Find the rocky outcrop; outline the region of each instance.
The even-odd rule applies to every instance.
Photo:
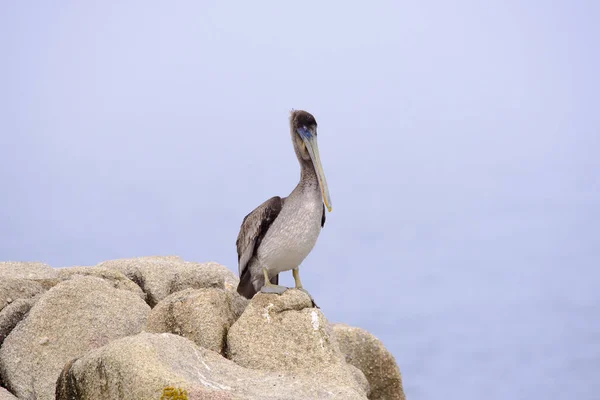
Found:
[[[85,353],[94,348],[102,346],[118,338],[138,333],[143,329],[150,309],[147,304],[131,291],[115,289],[102,278],[78,276],[60,283],[42,295],[29,312],[27,318],[17,325],[5,340],[0,349],[0,375],[5,386],[20,398],[53,399],[56,379],[66,362]]]
[[[57,278],[61,281],[72,279],[75,276],[94,276],[102,279],[116,289],[128,290],[133,292],[139,296],[144,300],[146,299],[146,295],[141,288],[119,271],[100,267],[89,267],[75,266],[73,267],[69,267],[56,269],[57,273]]]
[[[41,280],[55,279],[56,275],[56,270],[45,264],[38,262],[14,262],[9,261],[5,262],[0,262],[0,281],[7,279],[18,279]]]
[[[139,285],[146,294],[148,304],[153,307],[159,302],[171,294],[189,288],[199,289],[204,288],[218,288],[234,292],[237,286],[238,278],[224,266],[214,262],[200,263],[187,262],[177,257],[172,256],[162,257],[155,256],[113,260],[104,262],[96,266],[119,271]]]
[[[341,350],[344,354],[347,362],[361,370],[365,375],[370,385],[371,392],[369,398],[371,400],[405,400],[400,372],[398,367],[392,355],[375,336],[362,329],[341,324],[333,324],[333,331]]]
[[[160,301],[152,311],[149,316],[146,327],[146,331],[159,333],[166,332],[173,333],[188,338],[200,346],[210,350],[224,354],[227,333],[229,328],[237,318],[235,310],[235,301],[238,296],[234,296],[231,292],[216,288],[209,288],[205,289],[187,289],[175,293]]]
[[[0,385],[5,386],[12,394],[0,388],[0,398],[45,399],[126,399],[350,399],[404,399],[400,374],[393,358],[376,338],[361,329],[329,324],[321,310],[314,308],[310,297],[302,291],[291,289],[280,295],[258,293],[250,302],[236,293],[237,277],[224,266],[214,263],[190,263],[175,257],[143,257],[108,261],[93,267],[74,267],[54,269],[39,263],[0,263]]]
[[[31,308],[39,298],[39,296],[34,297],[17,299],[0,311],[0,347],[5,339],[13,329],[28,313]]]
[[[88,399],[103,400],[130,399],[157,399],[164,398],[249,400],[335,399],[348,400],[367,399],[347,387],[315,376],[305,377],[291,375],[280,372],[269,372],[244,368],[212,351],[198,347],[188,339],[170,334],[143,333],[134,336],[117,340],[102,348],[94,350],[66,366],[57,382],[56,400]]]
[[[0,347],[8,335],[27,313],[41,293],[45,292],[43,286],[38,282],[20,278],[10,278],[6,277],[0,280]]]
[[[10,278],[0,278],[0,311],[13,302],[14,300],[21,299],[31,298],[45,291],[41,284],[37,282],[20,278]]]
[[[242,315],[230,329],[228,335],[228,351],[230,359],[240,365],[249,368],[291,374],[309,375],[342,385],[353,391],[354,398],[364,398],[368,392],[368,384],[362,373],[348,365],[334,337],[330,326],[320,310],[312,307],[312,300],[304,291],[289,289],[281,295],[257,293]]]

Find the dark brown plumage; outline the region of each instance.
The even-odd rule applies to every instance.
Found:
[[[283,206],[284,199],[278,196],[274,196],[263,203],[244,218],[236,241],[236,245],[238,256],[238,263],[240,278],[240,282],[237,289],[238,293],[247,298],[251,298],[257,293],[250,281],[251,277],[250,271],[247,267],[255,256],[258,248],[272,223],[280,212]],[[269,280],[274,284],[278,284],[278,274]]]
[[[298,111],[294,111],[294,115],[293,124],[294,128],[296,128],[304,126],[308,127],[309,126],[313,126],[317,127],[317,123],[314,117],[314,116],[307,112],[302,110],[296,110]]]

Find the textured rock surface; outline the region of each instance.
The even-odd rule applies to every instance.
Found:
[[[73,267],[54,269],[40,263],[0,262],[0,384],[22,399],[53,399],[56,390],[60,399],[161,399],[185,398],[174,396],[185,391],[188,399],[403,399],[401,375],[393,358],[376,338],[361,329],[329,324],[319,309],[313,308],[309,297],[303,291],[289,290],[282,295],[257,294],[250,302],[236,293],[237,277],[224,266],[214,263],[191,263],[176,257],[144,257],[108,261],[93,267]],[[17,398],[0,388],[0,400]]]
[[[305,376],[245,369],[211,351],[199,347],[185,338],[170,334],[158,334],[142,333],[138,335],[117,340],[102,348],[93,350],[64,369],[57,383],[57,400],[86,399],[106,400],[111,399],[158,399],[166,388],[185,390],[189,399],[262,399],[266,400],[311,399],[322,399],[365,400],[366,397],[347,387],[315,375]]]
[[[0,350],[0,373],[4,385],[20,398],[53,399],[56,380],[65,363],[73,358],[81,356],[91,349],[102,346],[117,338],[138,333],[143,329],[150,309],[147,304],[131,291],[116,289],[100,278],[76,276],[71,279],[60,283],[42,295],[31,309],[26,319],[17,325],[5,340]]]
[[[28,313],[31,308],[39,298],[39,296],[24,299],[23,298],[16,300],[0,311],[0,347],[5,339],[14,328]]]
[[[204,288],[219,288],[234,292],[237,285],[238,279],[232,272],[222,265],[213,262],[203,263],[194,263],[184,261],[178,257],[171,256],[163,257],[155,256],[113,260],[101,263],[96,266],[119,271],[139,285],[147,295],[147,302],[153,307],[159,302],[171,294],[189,288],[199,289]],[[244,302],[238,302],[240,306],[244,306]]]
[[[99,267],[89,267],[75,266],[73,267],[69,267],[56,269],[57,273],[57,278],[61,280],[66,280],[70,279],[74,276],[93,276],[104,279],[108,283],[109,283],[116,289],[130,290],[145,300],[146,299],[146,295],[138,285],[128,278],[120,271]]]
[[[320,310],[311,307],[312,301],[307,294],[299,290],[289,289],[281,295],[257,293],[242,315],[230,329],[228,335],[228,357],[238,364],[248,368],[287,373],[305,373],[318,375],[353,389],[357,395],[365,395],[368,391],[368,384],[363,374],[347,364],[334,337],[330,326]]]
[[[0,282],[6,278],[39,280],[52,279],[56,277],[56,271],[48,265],[37,262],[0,262]]]
[[[0,278],[0,310],[4,309],[9,304],[18,299],[33,297],[45,291],[41,284],[37,282],[18,278]]]
[[[226,343],[226,337],[229,327],[235,322],[236,316],[234,312],[232,303],[235,298],[231,293],[222,289],[209,288],[205,289],[188,289],[174,293],[158,303],[149,315],[145,331],[158,333],[167,332],[186,337],[196,343],[197,345],[222,354]]]
[[[0,387],[0,400],[17,400],[17,397],[14,396],[9,392],[5,389]]]
[[[370,384],[371,392],[369,396],[369,400],[404,400],[405,396],[403,391],[401,375],[394,358],[377,338],[368,332],[362,329],[341,324],[332,324],[333,332],[339,344],[341,351],[345,354],[347,362],[353,365],[362,371],[365,375]]]

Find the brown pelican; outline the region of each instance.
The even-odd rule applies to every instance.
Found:
[[[292,110],[290,117],[290,130],[295,152],[301,167],[300,181],[288,197],[275,196],[264,202],[244,218],[236,242],[240,280],[237,291],[246,298],[251,298],[259,291],[267,293],[282,293],[288,288],[278,285],[278,273],[292,269],[296,289],[302,289],[298,270],[301,263],[313,248],[326,219],[325,206],[331,212],[331,202],[325,177],[320,159],[317,141],[317,124],[315,119],[310,113],[300,110]]]

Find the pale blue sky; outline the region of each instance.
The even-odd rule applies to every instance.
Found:
[[[399,361],[409,399],[595,398],[600,391],[600,276],[598,272],[600,205],[599,3],[590,1],[316,2],[66,2],[3,2],[0,8],[0,260],[41,260],[54,266],[91,265],[106,259],[157,254],[175,254],[192,261],[217,261],[236,271],[235,239],[243,216],[267,198],[290,193],[299,176],[287,126],[289,109],[307,109],[317,117],[321,155],[334,207],[317,245],[302,267],[303,281],[330,320],[364,327],[380,337]],[[283,284],[293,284],[286,273]]]

